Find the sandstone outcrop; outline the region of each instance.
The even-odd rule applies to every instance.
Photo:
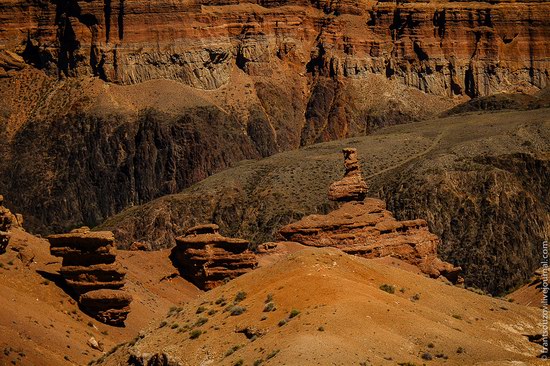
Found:
[[[9,232],[11,228],[20,228],[22,225],[22,215],[16,214],[17,215],[12,214],[10,210],[3,206],[4,197],[0,194],[0,254],[4,253],[9,242],[11,235]]]
[[[206,224],[193,227],[187,230],[184,236],[176,237],[176,245],[172,251],[172,258],[184,277],[188,279],[201,289],[208,290],[223,284],[226,280],[235,278],[255,268],[258,262],[255,254],[248,249],[249,242],[242,239],[224,237],[220,234],[218,225],[212,224]]]
[[[440,260],[437,255],[437,248],[440,242],[439,237],[429,231],[426,221],[421,219],[401,221],[396,220],[386,206],[384,201],[373,198],[365,198],[367,191],[367,183],[362,179],[356,148],[344,148],[342,151],[344,155],[345,174],[343,179],[331,184],[329,188],[329,199],[337,201],[350,201],[326,215],[310,215],[297,222],[285,226],[279,230],[279,235],[285,240],[316,247],[335,247],[347,253],[368,258],[391,256],[405,261],[418,267],[423,273],[435,278],[443,276],[454,282],[458,281],[461,268]]]
[[[52,235],[48,237],[51,246],[50,250],[52,255],[64,258],[60,272],[65,281],[77,295],[80,306],[102,322],[114,325],[122,325],[128,315],[131,296],[121,289],[125,283],[125,272],[116,261],[116,250],[114,246],[114,238],[112,232],[92,232],[87,228],[75,229],[69,233]]]
[[[459,279],[460,268],[440,260],[437,256],[437,247],[440,241],[436,235],[429,232],[426,221],[419,219],[415,220],[399,221],[394,218],[383,201],[373,198],[368,198],[361,202],[350,202],[343,204],[340,208],[325,215],[310,215],[295,223],[280,228],[279,234],[284,240],[296,242],[304,245],[318,247],[335,247],[347,253],[367,258],[374,258],[391,256],[417,266],[424,273],[434,278],[443,276],[454,282]]]
[[[360,201],[364,199],[368,191],[368,187],[362,176],[359,162],[357,156],[357,151],[353,148],[346,148],[342,150],[344,157],[345,173],[343,179],[333,183],[330,186],[328,195],[330,200],[337,201]]]

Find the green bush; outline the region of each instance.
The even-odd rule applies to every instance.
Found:
[[[231,355],[238,350],[241,346],[242,345],[236,345],[232,346],[225,354],[225,357],[227,357]]]
[[[394,294],[395,292],[395,287],[392,285],[386,284],[382,284],[379,288],[383,291],[388,292],[386,293]]]
[[[234,301],[235,305],[236,304],[242,301],[246,298],[247,295],[246,292],[242,291],[239,291],[236,295]]]
[[[199,327],[203,325],[208,322],[208,319],[206,318],[199,318],[195,323],[194,325]]]
[[[292,309],[289,315],[289,318],[293,318],[300,314],[300,311],[296,309]]]
[[[269,353],[266,357],[267,360],[268,358],[268,360],[274,357],[278,354],[280,350],[273,350],[273,351]]]
[[[202,333],[202,331],[198,329],[197,329],[190,331],[190,339],[197,339]]]
[[[235,305],[234,306],[233,305],[229,311],[232,316],[237,316],[243,314],[246,310],[246,308],[242,306]]]

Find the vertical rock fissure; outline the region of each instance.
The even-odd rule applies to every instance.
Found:
[[[106,39],[106,43],[109,43],[110,39],[111,18],[111,0],[104,0],[104,15],[105,19]]]
[[[124,0],[120,0],[119,6],[118,23],[118,34],[119,40],[122,40],[124,35]]]

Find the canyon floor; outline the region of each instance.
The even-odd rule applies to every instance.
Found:
[[[95,363],[101,365],[121,365],[133,359],[139,366],[156,357],[187,365],[409,365],[418,364],[473,365],[536,365],[538,348],[525,335],[536,332],[540,313],[536,309],[481,295],[401,269],[398,260],[367,260],[347,255],[335,249],[309,249],[293,253],[217,288],[173,311],[160,323],[143,332],[140,336]],[[381,290],[385,285],[396,291]]]

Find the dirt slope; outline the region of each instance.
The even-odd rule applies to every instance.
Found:
[[[180,277],[170,278],[176,272],[168,258],[168,251],[146,252],[135,252],[119,251],[119,261],[128,272],[126,289],[134,298],[125,328],[121,328],[104,325],[79,310],[74,300],[61,288],[62,284],[56,270],[60,269],[60,259],[49,255],[49,242],[15,229],[7,252],[0,256],[0,329],[0,365],[6,365],[14,362],[19,365],[82,365],[103,354],[86,344],[92,336],[107,349],[118,343],[131,339],[143,328],[158,321],[174,305],[197,297],[202,292]]]
[[[539,349],[523,335],[536,333],[540,314],[536,309],[481,295],[387,265],[377,260],[368,260],[346,255],[335,249],[306,249],[290,255],[273,264],[251,272],[205,294],[173,312],[158,325],[154,326],[127,345],[119,346],[117,350],[98,361],[95,365],[145,364],[157,356],[161,365],[363,365],[395,365],[399,363],[457,365],[536,365]],[[380,289],[383,284],[394,286],[395,292],[389,293]],[[237,304],[232,305],[239,292],[245,293]],[[269,302],[273,303],[274,311],[263,311]]]

